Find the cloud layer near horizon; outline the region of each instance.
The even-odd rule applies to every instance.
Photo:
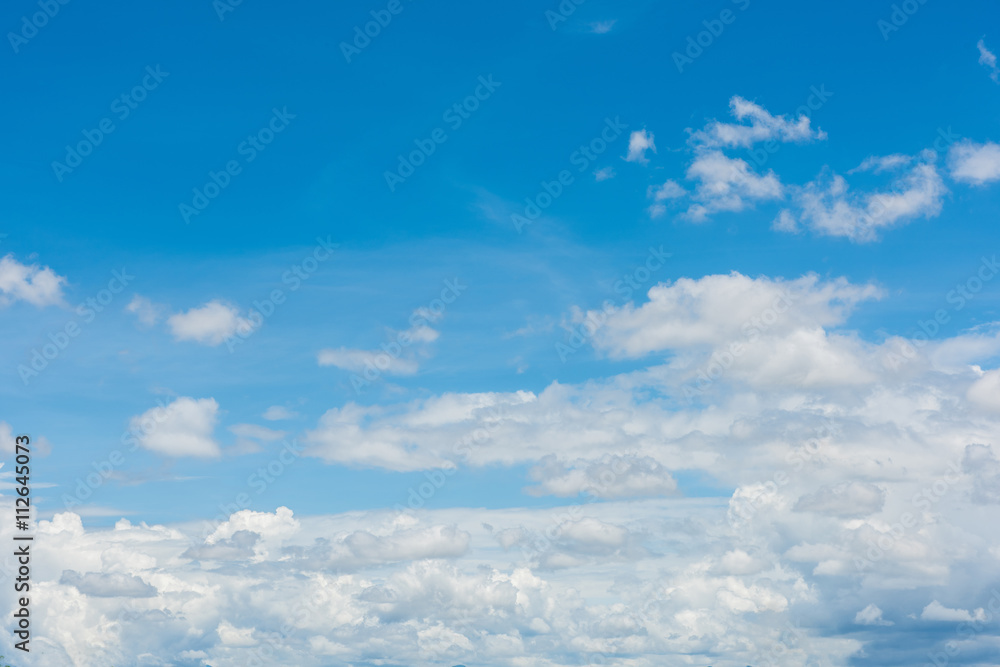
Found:
[[[1000,406],[993,397],[999,371],[983,369],[1000,355],[1000,328],[994,323],[948,337],[908,335],[868,341],[847,327],[853,311],[886,295],[878,286],[809,275],[790,280],[731,273],[657,284],[641,302],[604,311],[588,342],[605,355],[647,361],[643,369],[577,384],[553,383],[540,392],[446,393],[392,405],[332,407],[301,439],[306,455],[339,465],[427,472],[434,484],[386,499],[401,510],[300,518],[290,509],[240,512],[212,526],[134,526],[122,519],[114,530],[85,530],[79,516],[68,512],[41,523],[37,587],[49,602],[37,616],[39,644],[47,665],[114,664],[140,648],[167,664],[236,666],[272,650],[297,665],[358,664],[388,655],[405,665],[425,661],[554,666],[606,659],[649,667],[682,654],[720,665],[798,664],[815,655],[842,666],[872,641],[908,641],[911,665],[966,624],[974,632],[962,649],[969,657],[987,649],[992,636],[982,630],[998,580],[983,580],[1000,554],[994,526],[1000,501]],[[527,493],[567,499],[554,509],[414,511],[415,503],[470,467],[531,465]],[[166,456],[219,454],[213,435],[220,408],[213,399],[182,398],[135,419],[154,422],[139,444]],[[718,498],[684,498],[692,473],[732,491]],[[269,441],[283,433],[239,423],[232,432]],[[318,593],[313,610],[297,615],[296,604]],[[598,314],[575,308],[570,318],[586,324]],[[152,622],[163,631],[142,632]]]

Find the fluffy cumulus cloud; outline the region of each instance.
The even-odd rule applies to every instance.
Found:
[[[881,231],[921,218],[933,218],[940,213],[947,189],[935,163],[934,151],[928,151],[912,161],[912,166],[903,173],[894,178],[887,189],[868,192],[852,192],[845,178],[828,170],[811,182],[794,190],[794,204],[797,208],[796,220],[802,225],[820,234],[845,237],[857,242],[870,242],[876,240]],[[796,231],[799,227],[788,219],[776,228],[784,231]],[[884,166],[889,158],[882,158],[880,164]],[[861,166],[869,169],[868,161]]]
[[[710,214],[722,211],[740,212],[754,201],[774,199],[780,199],[783,195],[783,187],[778,178],[772,171],[760,175],[743,159],[727,157],[721,151],[711,150],[699,154],[688,168],[686,177],[697,183],[693,196],[694,202],[686,213],[693,221],[705,221]]]
[[[989,594],[972,593],[969,607],[877,588],[844,586],[848,579],[812,575],[780,550],[796,538],[763,531],[756,540],[727,525],[723,506],[691,500],[664,499],[537,510],[442,510],[412,514],[378,512],[297,518],[285,507],[272,512],[239,512],[206,541],[190,526],[133,525],[122,519],[111,529],[83,529],[78,516],[64,513],[39,525],[49,547],[35,563],[34,575],[43,603],[34,614],[32,664],[54,667],[133,663],[144,655],[157,656],[161,664],[237,666],[280,663],[311,667],[356,664],[389,654],[398,663],[525,665],[624,664],[651,667],[677,659],[732,666],[772,664],[788,667],[821,659],[838,666],[863,656],[867,631],[894,632],[883,607],[922,623],[968,623],[980,628],[996,613]],[[823,629],[841,618],[864,632],[834,637]],[[930,634],[905,654],[913,665],[935,640]],[[989,633],[970,633],[970,655],[988,646]],[[268,549],[236,549],[225,544],[264,542]],[[7,605],[13,593],[4,589],[0,594]]]
[[[219,345],[238,333],[244,334],[254,329],[254,324],[246,318],[242,317],[236,307],[219,300],[213,300],[201,306],[172,315],[167,319],[167,323],[175,339],[179,341],[191,341],[211,346]],[[141,317],[142,308],[136,307]]]
[[[970,387],[967,392],[967,398],[974,404],[988,411],[1000,412],[1000,370],[994,370],[983,373]]]
[[[218,420],[219,404],[212,398],[199,399],[180,397],[167,405],[153,408],[131,420],[130,431],[143,448],[168,457],[218,457],[222,451],[212,435]]]
[[[994,453],[992,445],[976,444],[970,444],[965,449],[962,464],[962,470],[969,475],[972,481],[971,498],[974,503],[981,504],[1000,504],[1000,462]]]
[[[650,457],[607,456],[600,460],[567,462],[559,461],[554,455],[545,458],[531,472],[531,477],[541,483],[527,490],[534,495],[552,495],[564,497],[574,497],[587,493],[599,498],[614,498],[671,495],[676,491],[677,483],[664,467]]]
[[[884,619],[882,610],[876,604],[870,604],[858,612],[855,617],[854,622],[859,625],[880,626],[884,626],[893,625],[893,622]]]
[[[786,338],[822,331],[842,323],[857,304],[880,297],[882,291],[875,285],[854,285],[845,280],[822,281],[814,274],[791,280],[777,280],[766,277],[753,278],[735,272],[727,275],[711,275],[697,279],[681,278],[671,283],[661,283],[649,289],[646,302],[639,307],[630,303],[609,311],[603,324],[593,336],[593,345],[615,357],[640,357],[651,353],[672,350],[720,347],[736,341],[753,347],[775,337]]]
[[[62,573],[59,583],[75,588],[82,594],[95,597],[154,597],[157,593],[156,588],[148,584],[140,578],[133,575],[118,573],[96,573],[92,572],[81,574],[71,570],[67,570]]]
[[[385,527],[360,529],[342,532],[331,538],[319,539],[309,546],[285,548],[286,558],[294,560],[305,566],[309,565],[336,568],[342,571],[358,571],[374,565],[415,561],[429,559],[455,559],[468,554],[471,538],[470,532],[458,529],[455,525],[421,525],[416,519],[401,517]]]
[[[986,620],[985,609],[979,608],[972,612],[962,609],[955,609],[949,608],[934,600],[925,607],[921,613],[920,618],[927,621],[954,622],[959,622],[982,621]]]
[[[825,514],[840,517],[863,517],[879,512],[885,504],[885,491],[874,484],[861,482],[845,482],[832,486],[824,486],[811,493],[802,496],[795,505],[795,510]]]
[[[981,144],[966,140],[955,144],[949,149],[948,159],[951,177],[957,181],[980,185],[1000,179],[1000,144],[989,142]]]
[[[646,152],[649,151],[656,153],[656,147],[654,141],[654,135],[645,129],[631,132],[627,153],[625,157],[626,161],[644,164],[649,162]]]
[[[64,301],[63,288],[66,283],[66,278],[57,274],[50,268],[46,266],[41,267],[36,264],[27,265],[20,262],[10,253],[0,259],[0,307],[6,306],[18,301],[25,301],[37,307],[62,304]]]
[[[352,403],[327,411],[320,419],[317,427],[306,434],[307,454],[321,458],[326,461],[377,467],[399,471],[422,470],[455,466],[454,461],[474,458],[486,448],[496,430],[507,426],[511,411],[536,401],[537,397],[531,392],[514,393],[448,394],[412,402],[404,406],[368,407]]]

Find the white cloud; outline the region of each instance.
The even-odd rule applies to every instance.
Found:
[[[14,454],[16,450],[16,439],[13,433],[12,426],[8,423],[4,421],[0,421],[0,450],[5,454]]]
[[[611,179],[617,175],[613,167],[604,167],[594,172],[595,181],[599,182]]]
[[[980,55],[978,63],[990,69],[990,77],[995,83],[1000,83],[1000,68],[997,67],[997,60],[996,55],[989,50],[985,44],[984,39],[980,39],[976,45]]]
[[[166,665],[194,659],[222,667],[244,665],[288,622],[280,647],[283,661],[305,667],[319,667],[330,662],[361,663],[374,653],[391,654],[399,664],[420,664],[431,652],[447,664],[483,663],[515,667],[524,655],[546,655],[554,666],[593,663],[595,654],[627,654],[637,667],[651,667],[673,657],[703,664],[764,665],[778,643],[788,666],[821,659],[843,666],[867,648],[862,638],[826,630],[854,623],[878,628],[880,641],[898,642],[901,663],[919,664],[929,647],[906,648],[909,626],[900,631],[883,619],[911,614],[912,596],[889,593],[872,605],[872,596],[901,576],[932,599],[982,597],[982,579],[973,575],[992,562],[982,547],[995,543],[991,522],[966,522],[969,532],[932,533],[955,511],[939,503],[934,521],[914,527],[880,558],[886,572],[856,572],[852,561],[884,535],[868,524],[856,529],[791,512],[789,502],[824,476],[874,472],[887,478],[908,507],[911,484],[933,478],[943,453],[901,444],[916,432],[949,441],[969,424],[938,414],[915,423],[880,404],[865,409],[866,398],[853,395],[838,403],[827,394],[804,406],[762,394],[736,408],[721,404],[700,415],[674,407],[654,415],[632,405],[622,423],[634,431],[649,423],[655,431],[655,450],[672,452],[730,447],[732,461],[702,462],[703,470],[732,470],[745,481],[786,471],[788,482],[774,490],[746,483],[742,497],[762,498],[758,511],[764,520],[745,533],[725,523],[726,508],[715,498],[662,498],[521,509],[458,508],[414,513],[364,512],[296,518],[289,509],[236,512],[206,542],[194,539],[195,525],[151,526],[119,522],[114,529],[84,529],[79,516],[68,512],[38,526],[49,547],[34,564],[33,577],[46,601],[32,619],[40,662],[57,667],[79,664],[133,664],[142,655],[155,655]],[[821,402],[846,430],[822,449],[820,459],[798,472],[783,459],[807,438],[797,426]],[[444,425],[474,418],[475,410],[456,398],[396,422]],[[627,412],[607,387],[591,386],[560,401],[583,404],[583,414]],[[952,622],[984,618],[984,613],[929,604],[922,618]],[[517,420],[541,424],[553,413],[551,402],[535,413],[516,413]],[[908,472],[901,478],[893,466],[869,468],[868,461],[886,461],[887,452]],[[558,448],[595,429],[595,421],[555,443]],[[986,651],[991,637],[969,637],[968,651]],[[937,584],[926,583],[942,565],[952,573]],[[800,563],[823,558],[824,568],[817,575]],[[806,610],[816,618],[809,625],[794,625]],[[846,559],[847,569],[830,578],[837,559]],[[13,527],[0,525],[0,539],[9,539]],[[929,435],[928,426],[958,430]]]
[[[32,620],[42,665],[136,664],[151,655],[165,665],[195,660],[222,667],[252,664],[252,655],[287,622],[292,630],[280,643],[282,661],[304,667],[362,663],[374,655],[391,655],[398,664],[422,664],[432,652],[444,664],[523,665],[524,655],[545,655],[545,667],[594,663],[598,654],[644,667],[670,663],[765,665],[779,643],[786,666],[821,660],[842,666],[890,647],[898,664],[918,664],[943,644],[913,643],[911,623],[888,624],[912,614],[927,621],[958,622],[983,618],[1000,542],[996,534],[998,465],[992,444],[1000,430],[1000,414],[974,402],[972,387],[989,374],[973,367],[997,348],[996,335],[965,334],[928,343],[908,365],[895,371],[879,360],[889,347],[845,328],[855,307],[882,294],[875,286],[809,276],[789,280],[731,274],[657,284],[643,302],[614,309],[591,339],[600,351],[628,358],[662,352],[654,365],[575,384],[554,382],[537,393],[447,393],[391,405],[335,407],[307,435],[312,454],[335,464],[430,472],[410,484],[456,484],[467,468],[524,464],[536,470],[535,486],[565,498],[597,482],[599,502],[571,501],[554,507],[421,509],[411,513],[359,511],[329,516],[297,516],[289,509],[236,512],[202,540],[197,525],[151,526],[119,521],[114,530],[93,528],[75,513],[61,513],[37,526],[47,546],[33,562],[33,579],[45,601]],[[720,392],[699,404],[685,404],[680,388],[705,361],[735,341],[746,345],[746,352],[713,381]],[[712,497],[657,496],[678,480],[682,492],[700,478],[719,491]],[[994,637],[982,632],[963,640],[964,655],[987,655]],[[387,492],[383,504],[407,503],[406,482]],[[273,432],[242,424],[238,431],[270,437]],[[0,523],[0,539],[9,539],[15,528]],[[152,426],[171,410],[144,415]],[[964,602],[953,610],[935,601]]]
[[[607,20],[605,21],[592,22],[590,25],[590,31],[595,34],[605,34],[611,31],[617,20]]]
[[[203,651],[199,650],[185,650],[187,651],[182,651],[179,655],[181,659],[186,660],[200,660],[204,661],[209,657],[207,653]]]
[[[155,325],[162,317],[165,310],[164,307],[154,303],[148,298],[135,294],[130,302],[126,307],[125,311],[135,314],[140,323],[144,326],[149,327]]]
[[[791,281],[751,278],[737,273],[658,284],[649,290],[647,302],[638,307],[631,303],[601,311],[572,310],[572,319],[582,327],[586,322],[593,348],[614,358],[637,358],[656,353],[669,353],[663,372],[668,371],[687,401],[713,388],[728,389],[736,382],[758,388],[840,386],[871,384],[878,377],[872,364],[885,365],[886,350],[860,340],[854,333],[827,329],[842,324],[857,303],[881,297],[882,293],[875,285],[853,285],[842,279],[821,283],[814,274]]]
[[[224,619],[215,630],[224,646],[239,647],[248,647],[256,645],[257,641],[253,638],[254,628],[238,628]]]
[[[180,556],[200,561],[213,561],[217,562],[240,561],[257,558],[256,548],[261,539],[260,534],[245,529],[234,532],[230,537],[217,539],[212,542],[193,546]]]
[[[759,175],[744,159],[725,155],[723,148],[748,148],[759,142],[804,142],[826,139],[824,131],[812,128],[809,117],[803,115],[793,122],[782,116],[775,116],[759,105],[735,95],[730,101],[730,111],[739,123],[708,122],[701,130],[690,131],[689,144],[694,149],[694,157],[686,172],[686,179],[697,182],[686,215],[692,220],[700,223],[716,212],[738,212],[752,206],[758,201],[781,200],[786,190],[773,170]],[[665,200],[679,198],[689,194],[673,180],[668,180],[660,189],[648,191],[647,195],[655,199],[649,210],[651,217],[659,217],[666,212]],[[629,159],[644,161],[643,150],[647,143],[652,147],[652,135],[647,138],[644,131],[632,134],[635,150],[630,142]]]
[[[780,201],[791,195],[791,205],[780,210],[771,225],[775,231],[795,233],[807,228],[824,235],[846,237],[855,242],[877,241],[880,232],[921,218],[930,219],[940,214],[947,189],[937,166],[935,151],[927,149],[917,155],[893,154],[869,157],[847,173],[893,174],[888,187],[867,191],[851,191],[845,178],[824,167],[818,177],[802,186],[785,184],[773,170],[758,172],[747,160],[725,153],[730,149],[751,149],[756,143],[769,142],[767,152],[775,151],[770,143],[826,140],[826,133],[812,126],[806,114],[794,120],[774,115],[756,103],[735,95],[730,101],[731,114],[740,122],[733,123],[711,121],[699,130],[690,130],[689,145],[694,155],[685,172],[686,179],[696,184],[691,193],[672,185],[648,207],[648,213],[655,218],[666,214],[665,200],[685,196],[689,199],[685,217],[695,222],[702,222],[718,212],[740,212],[766,201]],[[994,143],[976,144],[967,140],[951,146],[948,156],[950,174],[955,180],[978,184],[1000,179],[1000,146]],[[644,132],[636,138],[637,149],[644,145]],[[643,151],[638,150],[630,159],[644,159]],[[647,197],[656,196],[651,188]]]
[[[984,409],[992,411],[1000,412],[1000,369],[995,369],[986,372],[971,385],[966,394],[969,401],[978,406]]]
[[[656,187],[650,186],[647,192],[647,196],[653,197],[655,201],[660,201],[682,197],[687,193],[678,183],[669,179],[660,186]]]
[[[213,438],[214,429],[218,419],[219,406],[213,398],[195,399],[181,396],[166,406],[153,408],[138,416],[132,418],[130,426],[140,445],[146,449],[169,457],[216,457],[220,455],[219,445]]]
[[[936,600],[934,600],[925,607],[922,612],[920,618],[929,621],[955,622],[981,621],[985,620],[985,612],[983,608],[979,608],[972,612],[962,609],[954,609],[946,607]]]
[[[912,163],[914,158],[911,156],[900,154],[892,154],[885,156],[871,156],[867,158],[857,167],[848,171],[847,174],[870,171],[876,173],[894,170]]]
[[[415,519],[401,515],[389,526],[368,526],[340,533],[330,539],[323,539],[306,548],[282,549],[281,545],[296,537],[302,531],[302,524],[287,507],[280,507],[273,513],[242,510],[232,515],[205,539],[204,543],[188,549],[184,557],[212,561],[252,560],[258,562],[271,558],[292,560],[302,567],[316,566],[337,568],[341,570],[357,570],[371,565],[435,558],[454,558],[464,555],[469,550],[471,535],[453,525],[434,525],[419,527]]]
[[[844,482],[831,486],[822,486],[815,491],[801,497],[793,510],[825,514],[838,517],[863,517],[881,511],[885,503],[886,491],[872,483],[853,481]]]
[[[932,218],[940,213],[944,196],[948,192],[930,155],[923,155],[921,160],[907,172],[893,181],[889,190],[855,194],[849,191],[848,183],[842,176],[826,173],[803,187],[794,189],[794,198],[799,210],[799,220],[815,231],[826,235],[846,237],[856,242],[870,242],[877,239],[879,231],[920,218]],[[786,219],[779,228],[794,229]]]
[[[17,448],[17,441],[13,431],[13,427],[8,422],[0,421],[0,453],[10,454],[12,460]],[[30,440],[29,447],[38,454],[46,456],[51,452],[52,447],[48,439],[43,436],[29,436]]]
[[[881,291],[873,285],[852,285],[844,279],[822,282],[813,274],[789,281],[749,277],[735,272],[727,275],[710,275],[697,279],[681,278],[671,283],[661,283],[649,289],[647,302],[638,307],[630,303],[610,311],[604,324],[593,337],[595,346],[617,357],[638,357],[652,352],[700,346],[720,346],[735,341],[757,340],[763,332],[772,335],[786,335],[798,330],[841,324],[857,303],[880,297]]]
[[[935,369],[951,374],[968,373],[970,369],[974,370],[978,379],[986,376],[977,365],[979,361],[1000,355],[1000,322],[984,324],[949,338],[945,338],[928,346],[926,353],[928,359]],[[988,398],[978,396],[978,392],[974,390],[972,396],[966,393],[966,397],[979,407],[989,408]],[[982,386],[988,386],[991,380],[987,377]]]
[[[636,131],[633,131],[630,136],[628,150],[625,160],[631,162],[638,162],[642,164],[648,163],[648,159],[645,154],[648,149],[656,154],[656,149],[654,141],[654,135],[645,129]]]
[[[419,369],[418,353],[426,353],[426,345],[435,341],[439,336],[439,332],[428,325],[440,319],[443,314],[432,312],[425,308],[420,308],[413,312],[410,319],[411,325],[409,329],[399,332],[390,330],[391,340],[383,345],[381,349],[371,350],[355,349],[342,347],[322,349],[317,356],[317,361],[320,366],[332,366],[358,374],[364,374],[365,379],[370,381],[382,374],[406,376],[415,374]]]
[[[782,209],[771,225],[773,230],[785,232],[794,233],[799,231],[799,227],[794,215],[787,209]]]
[[[300,526],[299,521],[295,519],[291,510],[286,507],[279,507],[274,514],[249,510],[241,510],[231,515],[227,521],[219,525],[213,533],[206,539],[207,543],[211,544],[222,538],[228,538],[238,531],[243,530],[251,531],[269,539],[288,537],[295,534]]]
[[[746,575],[759,573],[767,567],[767,563],[740,548],[737,548],[726,552],[720,559],[715,569],[721,573],[728,575]]]
[[[237,308],[218,300],[213,300],[199,307],[169,316],[167,322],[176,340],[188,340],[211,346],[219,345],[237,333],[245,333],[254,330],[253,322],[240,316]]]
[[[854,624],[870,626],[891,626],[894,622],[883,620],[883,611],[876,605],[872,603],[857,613],[854,620]]]
[[[979,144],[967,140],[956,143],[949,149],[948,160],[952,178],[958,181],[970,183],[974,185],[980,185],[1000,179],[1000,144],[990,142]]]
[[[280,440],[286,436],[286,432],[272,429],[254,424],[243,423],[230,426],[228,430],[238,437],[235,446],[227,453],[234,454],[251,453],[262,450],[261,443],[268,443]]]
[[[642,537],[619,523],[591,516],[580,516],[580,513],[565,512],[560,515],[556,524],[547,526],[540,525],[535,521],[497,530],[487,523],[484,527],[493,531],[493,537],[506,553],[516,549],[527,562],[543,570],[561,569],[606,564],[610,561],[637,561],[650,556],[649,551],[641,545]]]
[[[624,545],[629,533],[628,530],[618,525],[608,523],[592,518],[584,518],[579,520],[569,522],[563,526],[560,533],[561,537],[579,544],[615,548]]]
[[[65,570],[62,574],[59,583],[65,585],[74,587],[85,595],[99,597],[127,597],[131,598],[148,597],[156,597],[157,589],[136,576],[119,573],[102,573],[90,572],[83,574],[70,570]]]
[[[709,214],[722,211],[739,212],[756,201],[783,198],[784,188],[772,170],[763,175],[758,174],[742,159],[728,157],[718,150],[709,150],[698,154],[686,172],[686,178],[699,182],[692,197],[697,202],[688,209],[687,214],[694,221],[704,221]]]
[[[361,406],[351,403],[327,411],[321,418],[315,430],[307,432],[305,439],[311,446],[306,453],[326,461],[378,467],[400,471],[408,471],[450,467],[462,454],[474,451],[474,443],[487,440],[490,429],[500,428],[506,409],[536,400],[531,392],[517,392],[512,394],[491,393],[477,394],[445,394],[409,404],[403,411]]]
[[[733,96],[730,101],[730,109],[733,116],[740,121],[749,120],[749,124],[722,123],[717,121],[710,122],[701,130],[693,132],[690,139],[692,144],[706,148],[749,147],[758,142],[770,141],[789,142],[802,142],[826,139],[826,133],[821,130],[813,130],[809,116],[801,115],[794,123],[783,116],[774,116],[762,107],[739,96]]]
[[[962,461],[962,471],[972,478],[971,501],[978,504],[1000,504],[1000,462],[995,455],[991,445],[977,444],[969,444],[965,449]]]
[[[669,492],[671,469],[708,465],[697,450],[662,448],[663,438],[683,438],[688,418],[633,403],[629,385],[644,382],[639,376],[585,389],[553,383],[539,394],[448,394],[396,406],[364,407],[350,403],[326,412],[316,429],[306,433],[307,454],[332,462],[402,471],[498,464],[540,463],[555,454],[561,462],[537,468],[538,491],[566,495],[585,488],[589,479],[620,468],[601,493],[612,497]],[[668,308],[636,318],[612,315],[594,339],[598,348],[614,350],[624,356],[640,356],[651,350],[676,349],[678,361],[650,370],[648,380],[659,390],[682,396],[686,386],[717,349],[727,349],[733,340],[743,340],[748,348],[718,384],[720,388],[731,387],[735,379],[770,391],[821,390],[825,387],[870,385],[878,379],[880,346],[865,346],[848,334],[827,334],[820,323],[839,324],[856,302],[879,295],[873,286],[853,286],[843,281],[820,283],[814,275],[786,285],[763,280],[760,284],[738,275],[694,286],[713,291],[711,298],[691,299],[676,295],[683,308],[701,312],[705,300],[712,304],[708,323],[685,317],[685,310]],[[781,297],[783,287],[795,297],[782,317],[770,310]],[[582,408],[597,394],[601,410]],[[603,459],[610,451],[625,459]]]
[[[597,498],[620,498],[671,495],[676,492],[677,484],[669,472],[652,458],[631,456],[607,456],[597,461],[578,460],[570,463],[560,461],[553,455],[543,459],[530,473],[531,478],[540,484],[527,490],[533,495],[548,494],[563,497],[574,497],[585,493]]]
[[[741,614],[748,613],[755,614],[763,612],[784,612],[788,606],[788,599],[784,596],[765,586],[753,585],[748,585],[741,581],[730,579],[716,591],[716,601],[731,613]]]
[[[688,192],[674,180],[669,179],[659,186],[650,186],[647,190],[647,197],[652,198],[654,202],[649,208],[650,215],[655,218],[664,214],[666,210],[665,206],[662,202],[683,197]]]
[[[8,254],[0,260],[0,306],[6,306],[18,301],[25,301],[37,307],[64,304],[63,286],[66,282],[66,278],[58,275],[48,267],[40,267],[36,264],[26,265],[17,261],[12,254]]]
[[[359,374],[367,369],[376,369],[381,373],[393,375],[413,375],[420,369],[417,360],[396,357],[382,350],[365,350],[344,348],[335,349],[323,349],[318,354],[317,359],[319,366],[332,366]]]
[[[289,420],[298,417],[298,414],[283,406],[278,406],[276,405],[268,407],[262,415],[265,420],[274,421]]]
[[[467,554],[470,545],[471,535],[455,526],[435,525],[424,528],[395,526],[389,531],[382,534],[375,534],[367,530],[354,531],[340,538],[327,550],[321,550],[322,557],[332,565],[342,568],[357,568],[377,563],[387,563],[418,560],[430,558],[456,558]]]

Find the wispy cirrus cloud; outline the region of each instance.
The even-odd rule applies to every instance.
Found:
[[[379,349],[327,348],[320,350],[317,356],[317,361],[320,366],[331,366],[357,374],[368,372],[377,375],[383,374],[403,376],[416,374],[419,369],[419,359],[422,354],[426,354],[429,344],[437,340],[440,334],[431,325],[441,319],[442,314],[423,307],[412,312],[410,320],[411,327],[403,331],[389,330],[389,341]]]
[[[599,21],[590,23],[590,32],[594,34],[605,34],[611,32],[614,26],[617,21],[613,19],[611,20]]]
[[[996,83],[1000,83],[1000,69],[997,65],[997,56],[987,48],[985,44],[984,38],[977,41],[977,46],[980,56],[978,62],[989,70],[990,78]]]
[[[158,323],[164,316],[166,309],[164,306],[152,302],[149,298],[135,294],[125,310],[135,315],[142,326],[151,327]]]

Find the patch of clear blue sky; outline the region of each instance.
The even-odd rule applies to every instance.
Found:
[[[870,155],[919,152],[944,128],[978,141],[999,139],[997,88],[978,64],[975,44],[997,11],[989,2],[928,2],[886,41],[875,24],[892,13],[892,2],[801,3],[755,1],[681,74],[670,56],[733,3],[586,2],[553,31],[544,17],[558,2],[449,5],[404,0],[404,10],[348,65],[338,46],[385,3],[242,3],[221,22],[209,1],[173,5],[121,3],[69,3],[17,53],[4,54],[6,143],[0,162],[6,197],[0,249],[48,265],[69,278],[68,299],[74,304],[97,292],[123,264],[137,276],[131,288],[26,390],[14,369],[73,313],[17,304],[3,311],[0,389],[8,421],[39,424],[56,448],[45,475],[65,487],[114,446],[131,417],[155,405],[159,387],[193,397],[216,397],[225,412],[222,425],[252,421],[270,404],[297,404],[304,417],[288,430],[310,428],[324,411],[349,401],[392,402],[448,391],[540,391],[552,381],[577,382],[643,366],[651,361],[609,362],[585,348],[563,364],[555,353],[560,327],[531,337],[504,337],[528,322],[558,322],[570,306],[595,307],[614,294],[613,282],[644,260],[650,244],[674,253],[656,280],[737,271],[794,278],[808,271],[883,284],[891,298],[861,306],[849,324],[874,340],[884,331],[906,334],[943,303],[948,289],[973,273],[982,253],[993,254],[998,192],[954,186],[941,216],[884,233],[889,242],[858,245],[839,239],[774,234],[769,228],[776,205],[695,225],[646,215],[646,187],[684,176],[686,129],[728,117],[728,99],[738,93],[777,114],[791,114],[821,84],[834,94],[812,117],[830,139],[809,145],[785,145],[763,165],[791,184],[810,180],[825,164],[842,174]],[[308,250],[318,235],[332,237],[343,249],[238,352],[173,342],[163,328],[140,332],[122,310],[132,290],[181,311],[218,297],[246,306],[280,283],[281,273]],[[441,322],[442,336],[420,373],[356,396],[344,371],[316,367],[315,354],[322,347],[376,347],[439,291],[441,280],[458,276],[470,287]],[[176,482],[103,489],[98,504],[141,508],[143,498],[185,496],[172,518],[195,516],[232,492],[251,459],[167,464],[141,453],[125,469],[208,475],[218,486]],[[654,133],[658,152],[646,167],[622,161],[628,137],[619,137],[548,209],[546,218],[517,235],[508,216],[570,164],[572,151],[598,134],[609,116]],[[404,477],[346,470],[309,460],[303,490],[335,480],[340,504],[303,494],[301,512],[378,506],[366,488],[407,489]],[[243,160],[238,144],[267,124],[275,106],[297,117],[203,212],[186,225],[177,208],[230,160]],[[497,506],[542,502],[523,495],[524,470],[490,472],[495,484],[456,485],[454,503]],[[392,193],[383,174],[437,127],[447,128],[448,140]],[[117,128],[60,183],[50,164],[108,116]],[[490,75],[502,85],[458,129],[449,129],[441,114]],[[158,65],[169,74],[126,119],[117,119],[110,103]],[[951,321],[943,334],[998,318],[998,298],[985,293]],[[0,11],[0,27],[15,31],[36,3],[17,1]],[[617,177],[597,184],[591,171],[613,166]],[[591,34],[590,23],[615,19],[609,34]],[[689,492],[698,496],[713,484],[695,479]]]

